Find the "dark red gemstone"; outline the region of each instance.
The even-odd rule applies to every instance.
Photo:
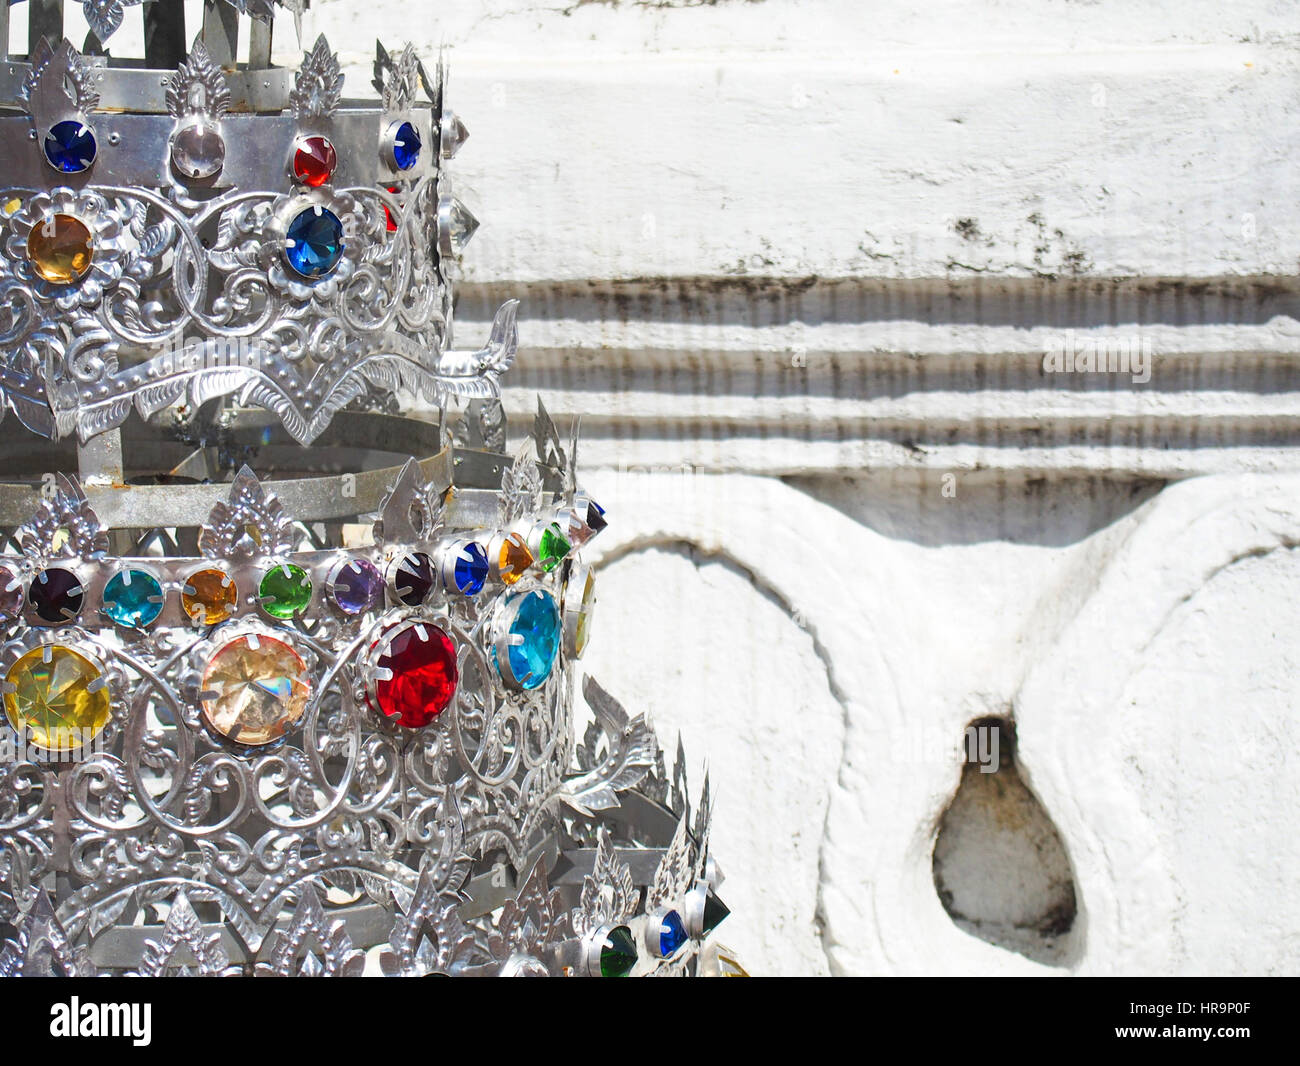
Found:
[[[318,187],[328,183],[337,165],[337,157],[335,149],[329,139],[323,136],[316,135],[301,138],[297,141],[293,162],[293,172],[296,180],[310,187]]]
[[[382,715],[406,728],[417,729],[426,726],[449,705],[456,691],[458,672],[455,644],[442,629],[429,623],[411,623],[400,628],[393,635],[380,638],[386,646],[375,662],[377,679],[374,685],[374,706]]]
[[[52,567],[39,572],[32,582],[29,591],[29,600],[35,612],[42,621],[54,624],[70,621],[80,613],[84,601],[85,591],[80,579],[73,571],[59,567]]]
[[[384,209],[386,224],[386,228],[388,232],[396,232],[398,228],[398,224],[389,207],[385,204]],[[388,192],[395,194],[400,193],[400,187],[396,186],[386,186]]]

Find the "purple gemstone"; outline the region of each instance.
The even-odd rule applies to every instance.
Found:
[[[373,563],[365,559],[357,559],[340,563],[330,577],[330,591],[335,604],[339,610],[348,615],[358,615],[370,608],[378,597],[383,587],[382,577]]]
[[[58,624],[72,620],[80,613],[84,600],[84,589],[80,579],[73,571],[58,567],[52,567],[37,574],[31,584],[29,595],[32,608],[40,619],[51,624]]]
[[[434,567],[431,558],[425,553],[413,552],[392,563],[389,570],[389,588],[395,599],[403,605],[414,607],[422,604],[434,586]]]
[[[13,618],[18,616],[23,606],[24,596],[21,578],[14,571],[7,567],[0,566],[0,617]]]

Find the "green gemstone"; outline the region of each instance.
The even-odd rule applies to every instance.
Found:
[[[707,894],[703,912],[703,919],[702,928],[705,935],[709,934],[729,916],[730,910],[710,889]]]
[[[630,929],[626,926],[617,926],[610,931],[601,950],[600,965],[602,977],[624,977],[632,970],[637,960],[637,951]]]
[[[560,563],[570,550],[571,544],[563,535],[557,523],[552,523],[543,533],[539,542],[539,564],[544,572],[550,572]]]
[[[299,566],[287,563],[278,565],[264,575],[259,586],[262,608],[274,618],[289,619],[306,610],[312,598],[312,585],[305,571]]]

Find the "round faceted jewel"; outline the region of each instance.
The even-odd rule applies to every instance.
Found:
[[[508,534],[502,541],[499,553],[498,568],[501,579],[506,585],[513,585],[521,579],[535,560],[522,535],[516,532]]]
[[[16,618],[21,612],[25,598],[21,578],[16,572],[8,567],[0,566],[0,617],[7,618]]]
[[[223,570],[214,567],[200,570],[190,575],[182,592],[182,604],[185,611],[196,624],[214,624],[225,621],[234,613],[237,597],[237,590],[233,579]]]
[[[418,132],[413,124],[409,122],[402,122],[395,133],[392,150],[393,159],[397,168],[403,171],[408,170],[415,166],[419,159],[422,143]]]
[[[661,919],[659,939],[659,952],[664,958],[668,958],[675,954],[686,942],[688,938],[681,916],[676,910],[669,910]]]
[[[27,237],[27,251],[28,259],[39,276],[51,284],[70,284],[79,281],[90,269],[93,258],[93,244],[90,230],[84,222],[72,215],[55,212],[34,225]]]
[[[543,532],[539,540],[538,561],[543,571],[548,572],[554,570],[568,553],[571,546],[561,531],[557,523],[551,523]]]
[[[293,173],[296,180],[310,187],[320,187],[329,181],[337,165],[337,153],[331,141],[324,136],[315,135],[301,138],[297,141],[293,161]]]
[[[420,552],[411,552],[392,564],[390,571],[389,586],[395,598],[405,606],[420,606],[433,588],[435,579],[433,562],[427,554]]]
[[[461,547],[457,554],[453,571],[453,575],[457,591],[464,595],[471,596],[481,591],[487,579],[489,570],[487,554],[481,545],[475,542],[469,542]]]
[[[384,638],[386,646],[375,662],[375,681],[374,692],[376,709],[390,720],[406,728],[417,729],[426,726],[447,708],[455,693],[458,680],[456,649],[450,637],[440,628],[428,623],[413,623],[404,626],[391,636]]]
[[[382,590],[382,578],[374,564],[366,559],[354,559],[339,564],[330,578],[330,593],[336,607],[346,615],[356,615],[368,610],[376,601]]]
[[[333,212],[319,205],[314,205],[297,214],[287,228],[284,255],[292,269],[304,277],[313,279],[326,276],[336,268],[344,250],[342,222]]]
[[[526,593],[517,593],[508,597],[504,606],[510,620],[507,629],[507,651],[509,670],[515,682],[524,689],[532,689],[541,685],[550,674],[559,646],[561,635],[560,614],[551,595],[539,588]],[[496,659],[497,652],[494,644],[493,652]]]
[[[66,752],[78,749],[98,736],[109,722],[111,707],[107,686],[100,670],[89,660],[72,649],[59,645],[46,645],[25,653],[7,671],[5,679],[4,707],[10,724],[21,733],[26,730],[35,746],[49,751]]]
[[[224,139],[218,129],[201,120],[185,125],[174,135],[171,145],[171,156],[173,167],[183,177],[199,180],[214,177],[224,166],[226,149]]]
[[[630,929],[626,926],[619,925],[609,931],[601,948],[600,957],[600,969],[602,977],[624,977],[632,970],[637,960],[636,948]]]
[[[106,584],[102,596],[102,608],[105,615],[119,625],[131,628],[141,628],[152,624],[161,612],[164,602],[161,584],[152,574],[140,569],[125,569],[113,575]]]
[[[93,133],[85,123],[75,120],[65,120],[54,124],[47,133],[44,140],[44,153],[51,166],[63,173],[79,173],[88,169],[94,162],[97,151],[96,141]]]
[[[223,645],[212,657],[203,676],[200,699],[203,718],[210,728],[230,740],[243,745],[258,746],[270,743],[284,736],[302,717],[312,691],[304,661],[288,644],[264,635],[245,634]]]
[[[59,567],[51,567],[39,573],[32,582],[29,595],[32,608],[41,620],[53,624],[71,621],[80,613],[84,600],[85,591],[80,579],[73,571]]]
[[[312,595],[312,584],[304,569],[296,564],[284,563],[275,566],[264,575],[259,586],[259,594],[262,608],[270,615],[278,619],[286,620],[304,612],[310,603]]]

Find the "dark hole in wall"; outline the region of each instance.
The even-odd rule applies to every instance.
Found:
[[[1063,840],[1046,809],[1023,780],[1018,767],[1015,724],[1008,718],[989,717],[973,720],[963,735],[965,760],[959,785],[940,821],[933,854],[933,878],[939,898],[955,925],[978,938],[1047,965],[1069,966],[1079,953],[1078,900],[1071,864]]]

